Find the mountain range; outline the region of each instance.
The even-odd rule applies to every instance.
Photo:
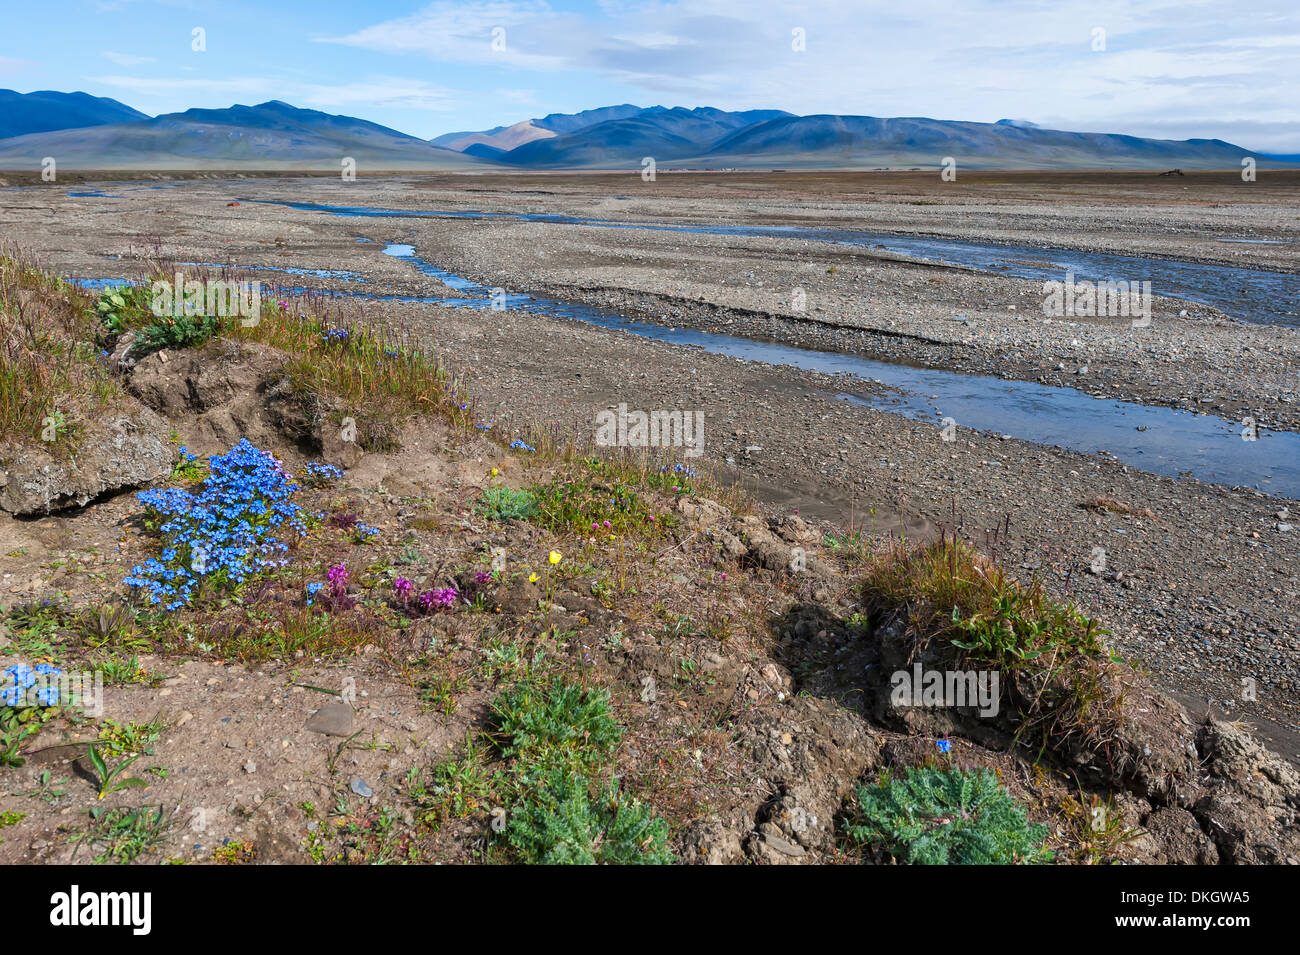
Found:
[[[360,168],[461,170],[540,169],[640,169],[643,157],[653,157],[658,168],[936,168],[950,155],[963,168],[1238,168],[1244,156],[1255,155],[1262,165],[1295,162],[1296,157],[1269,157],[1217,139],[1163,140],[1113,134],[1071,132],[1043,128],[1022,119],[994,123],[840,115],[799,116],[776,109],[737,111],[623,104],[569,114],[556,113],[486,130],[447,133],[428,141],[361,119],[295,107],[279,101],[220,109],[192,109],[151,118],[115,100],[78,93],[43,91],[25,94],[0,89],[0,168],[38,168],[44,156],[53,156],[63,169],[151,168],[337,169],[343,157],[353,157]]]
[[[40,91],[24,94],[0,88],[0,138],[72,128],[149,119],[147,115],[110,98],[93,96],[83,92],[66,93],[54,91]]]

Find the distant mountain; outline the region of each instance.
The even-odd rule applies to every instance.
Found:
[[[37,91],[25,94],[6,89],[0,89],[0,139],[28,134],[148,119],[147,115],[113,99],[105,97],[95,97],[83,92]]]
[[[253,106],[236,105],[227,109],[192,109],[144,120],[24,135],[0,140],[0,169],[38,166],[43,156],[54,156],[62,169],[227,167],[340,169],[343,157],[386,169],[405,168],[463,169],[480,167],[484,161],[365,120],[298,108],[277,100]]]
[[[1169,140],[1046,129],[1026,120],[1006,119],[993,123],[840,115],[799,116],[773,109],[739,111],[623,104],[568,114],[555,113],[488,130],[448,133],[429,142],[359,118],[297,108],[280,101],[221,109],[192,109],[151,118],[116,101],[80,93],[41,92],[20,94],[5,90],[0,95],[0,169],[36,169],[47,155],[56,159],[60,169],[340,169],[344,157],[353,157],[361,170],[636,169],[647,155],[663,168],[938,168],[947,156],[956,159],[959,168],[1096,169],[1239,168],[1242,157],[1254,155],[1261,165],[1298,165],[1297,157],[1261,154],[1215,139]]]
[[[529,142],[498,157],[502,162],[530,167],[555,168],[625,166],[638,165],[644,156],[653,156],[656,161],[678,159],[699,155],[728,134],[765,120],[792,115],[779,110],[760,110],[728,112],[712,108],[668,108],[658,106],[639,110],[633,115],[581,127],[568,134]]]
[[[537,139],[554,137],[556,132],[537,126],[535,120],[526,120],[508,127],[499,127],[481,132],[467,132],[446,134],[429,141],[433,145],[461,152],[468,152],[471,147],[481,146],[486,147],[498,153],[508,151]]]
[[[629,104],[616,105],[582,111],[573,114],[553,113],[535,121],[536,125],[544,129],[552,131],[559,135],[567,134],[603,122],[629,118],[643,112],[644,108]]]
[[[530,141],[571,133],[605,121],[623,119],[644,111],[642,107],[626,104],[583,111],[573,114],[553,113],[541,118],[528,120],[509,126],[500,126],[480,132],[467,131],[445,134],[431,140],[432,144],[455,150],[468,152],[470,146],[481,145],[503,152],[511,150]]]
[[[1199,139],[1180,141],[1045,129],[1025,119],[1004,119],[992,124],[928,119],[830,115],[796,116],[778,109],[731,112],[708,108],[690,109],[623,105],[573,114],[557,114],[478,134],[462,133],[433,141],[505,165],[529,168],[637,168],[645,155],[672,168],[858,168],[937,167],[950,155],[961,168],[1237,168],[1250,151],[1220,140]],[[1256,155],[1261,161],[1288,162],[1290,158]],[[518,135],[521,125],[531,130],[527,137]]]
[[[756,166],[777,165],[937,166],[949,155],[966,168],[1220,168],[1238,167],[1249,151],[1220,140],[1160,140],[1113,134],[1083,133],[1045,129],[1029,124],[992,124],[912,118],[818,115],[772,119],[745,127],[715,142],[703,156],[711,166]]]

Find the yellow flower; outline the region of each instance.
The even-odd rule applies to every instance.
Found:
[[[495,477],[499,475],[499,471],[497,468],[493,467],[490,472],[491,477]]]
[[[559,564],[563,557],[560,552],[554,550],[549,553],[549,562],[553,565]]]
[[[530,573],[529,578],[529,582],[535,583],[540,579],[536,573]]]

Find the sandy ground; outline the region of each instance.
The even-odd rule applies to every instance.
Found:
[[[989,183],[941,197],[937,183],[840,182],[838,195],[818,176],[809,182],[663,176],[653,185],[633,177],[411,178],[347,183],[324,180],[199,182],[163,189],[102,186],[123,199],[79,198],[35,189],[1,192],[0,233],[37,253],[52,268],[74,276],[134,275],[133,257],[159,252],[176,260],[354,271],[378,294],[440,296],[451,292],[380,250],[388,242],[410,242],[425,260],[491,285],[632,307],[653,320],[807,343],[918,363],[1079,386],[1078,366],[1089,366],[1087,391],[1258,419],[1295,430],[1297,339],[1292,329],[1246,326],[1204,306],[1159,301],[1150,329],[1042,322],[1037,283],[897,261],[897,257],[786,240],[720,238],[511,221],[346,218],[238,201],[259,198],[387,207],[551,212],[612,218],[815,224],[1115,250],[1300,271],[1300,245],[1238,246],[1207,240],[1214,233],[1296,240],[1295,184],[1286,180],[1239,189],[1230,179],[1190,175],[1182,179]],[[469,374],[484,417],[498,427],[544,420],[589,436],[596,411],[611,407],[697,409],[707,420],[706,462],[733,471],[771,500],[812,515],[915,534],[957,522],[977,540],[1009,518],[1010,531],[986,543],[1024,573],[1037,572],[1102,616],[1122,654],[1145,662],[1159,685],[1282,735],[1300,714],[1300,643],[1295,612],[1300,534],[1276,529],[1291,501],[1150,475],[1104,457],[1085,456],[962,429],[956,442],[942,442],[934,427],[840,401],[844,380],[738,361],[538,315],[480,312],[390,301],[382,306],[385,317],[423,336]],[[1100,495],[1155,512],[1155,519],[1093,513],[1079,505]],[[809,309],[797,317],[782,305],[796,283],[807,290]],[[308,276],[295,283],[344,289],[350,283]],[[1106,571],[1088,571],[1096,547],[1106,551]],[[1258,702],[1242,700],[1243,680],[1257,682]]]

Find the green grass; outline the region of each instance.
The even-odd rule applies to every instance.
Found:
[[[88,426],[125,398],[122,389],[96,355],[96,323],[88,313],[89,296],[40,269],[14,247],[0,246],[0,439],[41,446],[61,457],[73,454]]]
[[[586,463],[551,482],[531,489],[536,501],[536,509],[530,520],[557,534],[654,536],[677,524],[673,514],[660,514],[645,494],[648,484],[637,482],[635,475],[610,476],[607,469]]]
[[[1072,604],[1051,600],[1039,579],[1024,585],[1007,575],[1000,565],[978,553],[970,544],[946,534],[936,541],[912,548],[899,544],[873,561],[862,588],[867,605],[905,608],[918,637],[924,640],[939,639],[967,653],[974,663],[1004,668],[1046,656],[1065,658],[1080,656],[1108,658],[1109,654],[1101,639],[1106,631]]]
[[[173,824],[173,817],[160,806],[155,809],[150,807],[130,808],[95,808],[90,810],[90,824],[78,843],[77,852],[84,843],[97,851],[93,861],[97,864],[113,863],[129,864],[147,851],[160,844]]]
[[[904,778],[892,778],[885,774],[875,786],[859,786],[856,791],[857,811],[846,823],[847,834],[854,841],[910,865],[986,865],[1049,862],[1053,854],[1043,846],[1049,830],[1043,825],[1028,825],[1025,813],[998,783],[995,775],[987,770],[971,773],[960,770],[925,767],[908,770]]]
[[[467,417],[449,402],[452,382],[437,356],[425,349],[412,334],[401,333],[338,311],[331,316],[318,302],[306,306],[312,313],[297,310],[300,303],[292,302],[287,310],[281,310],[277,304],[265,302],[263,320],[250,328],[237,323],[228,332],[233,340],[257,342],[279,350],[287,355],[282,369],[295,393],[323,408],[341,400],[345,410],[333,412],[332,420],[341,426],[345,417],[354,419],[358,442],[365,450],[382,451],[396,449],[400,423],[411,414],[439,413],[465,426]],[[326,340],[323,336],[330,329],[346,329],[347,341]]]
[[[504,774],[498,769],[488,769],[488,750],[472,734],[467,736],[464,753],[457,757],[450,757],[425,771],[413,767],[406,779],[406,791],[417,807],[420,821],[436,830],[447,820],[465,818],[482,811],[498,798],[504,784]]]
[[[995,669],[1002,672],[1001,693],[1007,705],[1004,717],[1016,724],[1016,741],[1036,735],[1040,753],[1096,752],[1115,770],[1127,759],[1122,748],[1113,746],[1122,736],[1124,692],[1117,677],[1119,660],[1102,641],[1106,631],[1074,605],[1051,599],[1039,578],[1023,584],[1014,579],[997,563],[955,536],[944,535],[935,541],[912,547],[899,543],[873,556],[862,589],[865,607],[874,619],[887,610],[902,611],[909,622],[910,637],[918,649],[936,644],[947,651],[948,665],[955,669]]]

